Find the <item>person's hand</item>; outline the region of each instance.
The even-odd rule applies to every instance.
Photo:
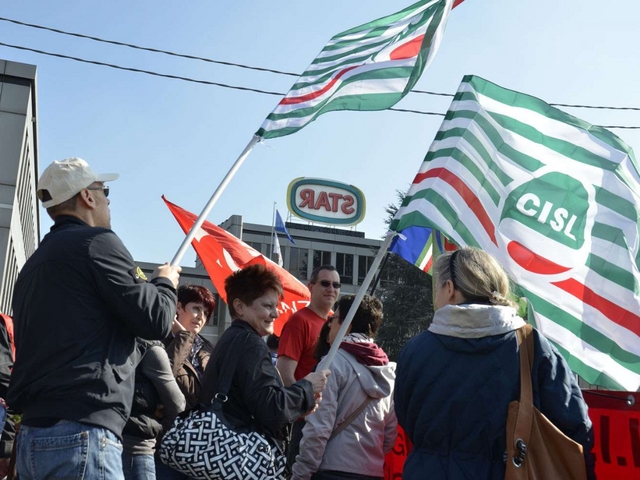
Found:
[[[313,389],[315,394],[320,393],[323,391],[326,385],[328,376],[330,375],[330,371],[326,369],[324,370],[317,371],[309,374],[303,378],[311,382]]]
[[[180,331],[184,331],[186,330],[183,325],[178,322],[177,319],[174,319],[172,323],[172,331],[173,335],[177,335]]]
[[[316,412],[322,399],[322,393],[315,393],[314,396],[315,403],[313,409],[304,414],[303,417],[305,417],[311,414]]]
[[[152,274],[151,279],[160,277],[168,279],[173,285],[177,290],[181,270],[181,266],[171,266],[168,262],[164,264],[157,267]]]

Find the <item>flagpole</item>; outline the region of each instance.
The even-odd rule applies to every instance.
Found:
[[[262,138],[255,135],[245,148],[221,182],[202,211],[198,218],[191,228],[171,262],[171,266],[177,266],[181,261],[189,246],[208,215],[231,180],[235,175],[246,158],[251,152],[254,147]]]
[[[276,203],[274,200],[273,204],[272,221],[272,227],[270,241],[270,253],[271,251],[270,258],[274,257],[273,256],[274,239],[275,225],[275,217],[276,207]]]
[[[382,260],[386,253],[396,232],[388,231],[386,237],[381,246],[379,251],[374,259],[371,267],[357,293],[347,315],[342,324],[328,354],[323,358],[317,370],[329,368],[346,333],[372,280],[378,269]]]
[[[434,229],[432,235],[433,235],[431,248],[432,250],[432,276],[431,274],[432,282],[432,299],[433,311],[435,312],[437,309],[435,305],[435,300],[438,287],[436,283],[435,266],[436,261],[440,254],[440,249],[438,245],[439,238],[442,242],[442,236],[440,231]]]

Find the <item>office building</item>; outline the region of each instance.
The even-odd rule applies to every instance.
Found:
[[[16,279],[19,271],[39,244],[40,233],[39,210],[36,198],[36,188],[38,164],[37,104],[36,99],[36,66],[0,60],[0,276],[0,312],[11,315],[11,300]]]

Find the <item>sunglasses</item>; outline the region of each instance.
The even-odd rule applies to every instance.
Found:
[[[318,282],[323,288],[327,288],[331,286],[335,289],[337,290],[341,288],[341,283],[337,282],[331,282],[327,280],[320,280],[322,281]]]
[[[109,196],[109,186],[105,185],[102,186],[89,188],[90,187],[85,188],[88,190],[103,190],[105,198]]]

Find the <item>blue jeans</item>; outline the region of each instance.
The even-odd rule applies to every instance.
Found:
[[[154,456],[149,454],[149,455],[142,454],[134,455],[127,452],[123,452],[122,459],[124,476],[125,480],[156,480],[156,476]]]
[[[106,429],[76,422],[62,420],[51,427],[43,428],[22,425],[17,438],[17,471],[20,480],[58,479],[72,480],[123,480],[122,461],[122,444],[114,433]]]

